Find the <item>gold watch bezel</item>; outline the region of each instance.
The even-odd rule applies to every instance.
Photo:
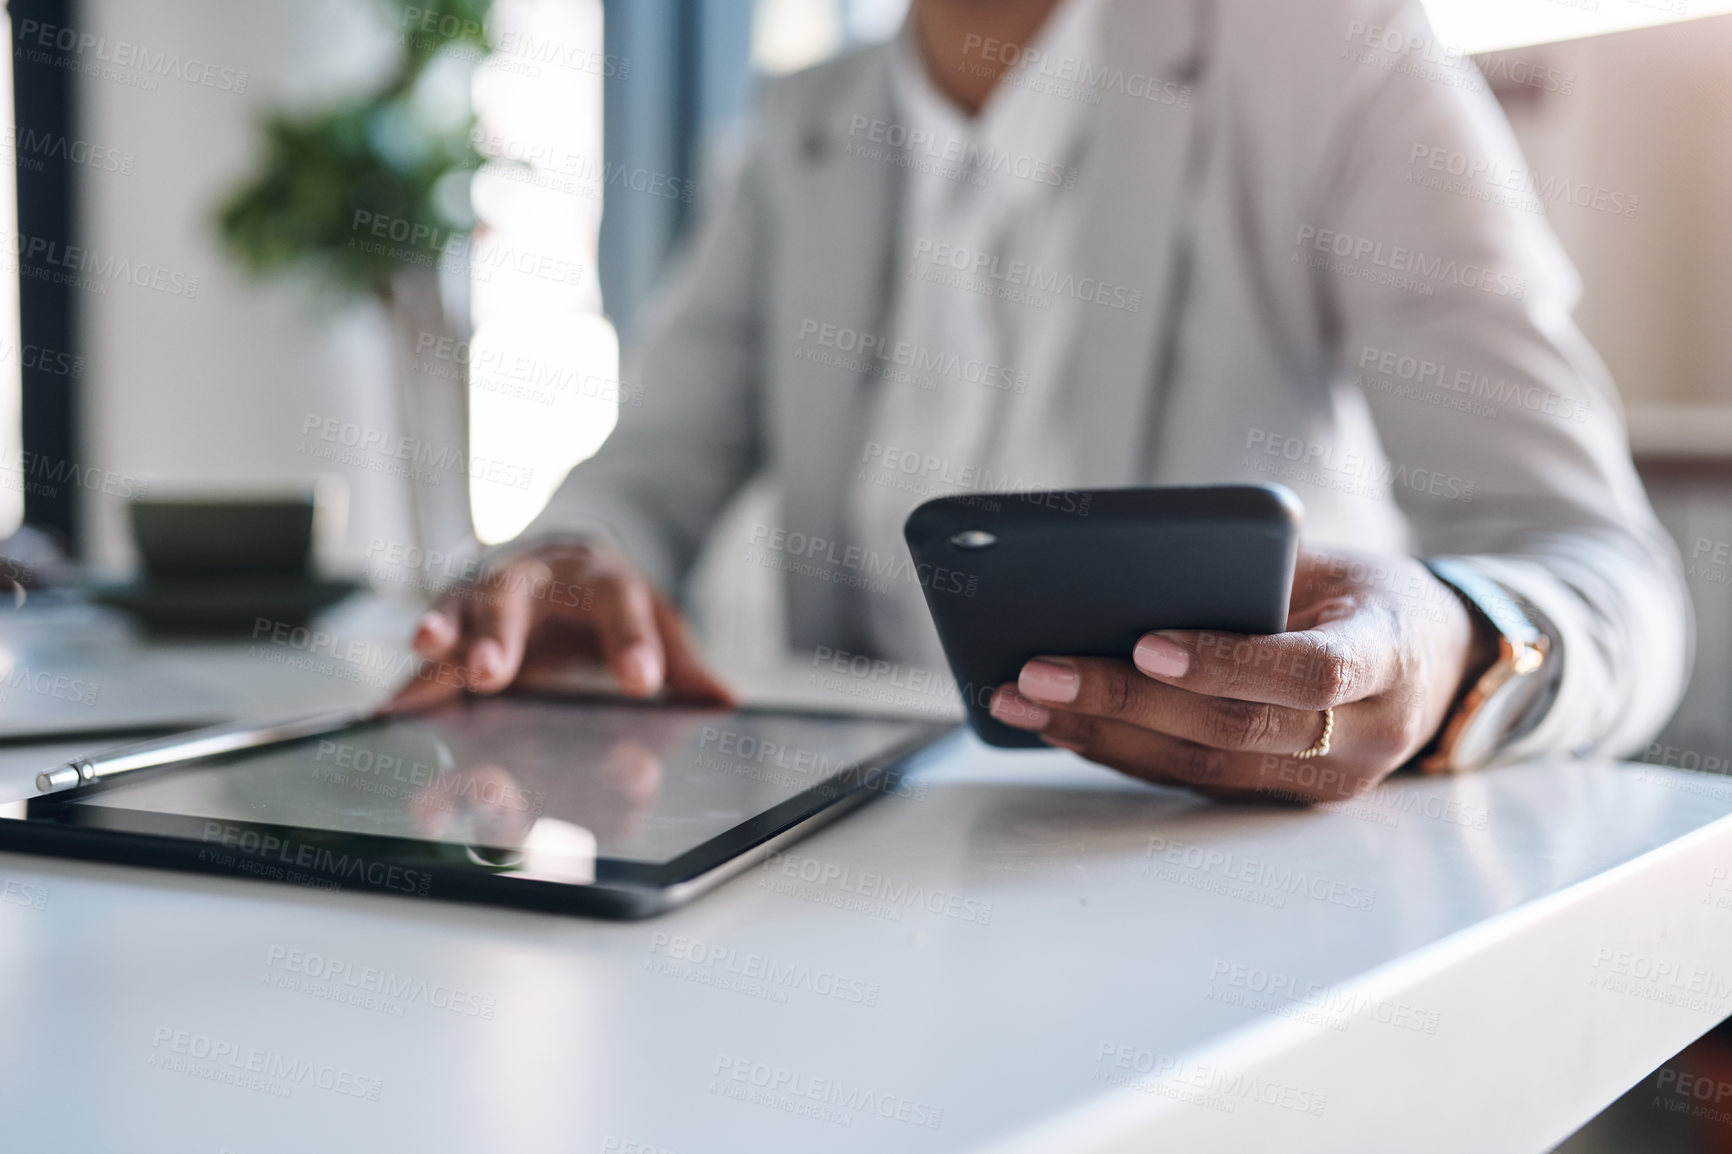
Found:
[[[1548,639],[1543,633],[1537,634],[1532,643],[1519,643],[1500,632],[1498,636],[1499,655],[1491,666],[1468,691],[1449,717],[1437,741],[1436,748],[1419,762],[1419,767],[1425,774],[1440,774],[1471,771],[1480,767],[1456,764],[1454,755],[1462,737],[1492,700],[1515,681],[1538,673],[1543,667],[1550,648]]]

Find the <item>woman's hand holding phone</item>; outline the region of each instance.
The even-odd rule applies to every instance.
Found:
[[[1295,574],[1287,632],[1263,636],[1187,631],[1150,632],[1137,645],[1132,662],[1045,655],[1025,663],[1016,684],[997,688],[990,704],[993,717],[1102,764],[1143,779],[1224,797],[1264,796],[1309,802],[1340,799],[1365,792],[1423,748],[1441,727],[1461,686],[1476,678],[1495,659],[1495,640],[1451,589],[1412,558],[1302,550]],[[1296,757],[1320,744],[1327,709],[1334,720],[1326,754]]]

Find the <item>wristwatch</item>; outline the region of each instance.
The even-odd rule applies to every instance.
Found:
[[[1554,643],[1529,610],[1497,584],[1467,565],[1443,557],[1425,561],[1432,574],[1462,597],[1470,611],[1486,619],[1497,634],[1498,654],[1489,669],[1460,697],[1429,751],[1420,754],[1419,769],[1428,774],[1471,771],[1484,766],[1507,742],[1533,729],[1556,690],[1559,669]]]

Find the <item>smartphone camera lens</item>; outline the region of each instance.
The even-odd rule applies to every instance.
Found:
[[[995,535],[984,530],[972,529],[957,533],[950,538],[951,544],[960,549],[977,550],[987,548],[995,544],[997,539]]]

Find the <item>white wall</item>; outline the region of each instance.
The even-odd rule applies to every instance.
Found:
[[[1543,93],[1511,105],[1511,115],[1532,169],[1539,176],[1639,199],[1633,218],[1567,204],[1550,206],[1548,215],[1580,269],[1587,289],[1577,318],[1602,352],[1630,407],[1660,403],[1732,403],[1732,232],[1732,16],[1721,16],[1510,53],[1575,77],[1572,93]]]
[[[338,471],[350,485],[349,525],[336,559],[357,563],[373,536],[404,540],[406,519],[402,482],[374,473],[324,464],[306,455],[302,430],[309,413],[393,432],[397,427],[391,395],[391,348],[384,318],[368,305],[322,313],[302,285],[261,284],[229,262],[216,244],[212,207],[252,167],[256,117],[285,100],[312,101],[365,79],[380,62],[381,30],[363,24],[364,0],[223,3],[219,0],[85,0],[79,32],[105,37],[106,48],[88,50],[79,58],[95,69],[124,42],[231,70],[207,87],[171,74],[158,77],[154,92],[89,71],[79,76],[80,135],[135,155],[132,174],[81,170],[81,241],[96,252],[199,277],[196,299],[121,283],[81,295],[86,368],[83,393],[86,463],[126,473],[248,487]],[[103,563],[123,561],[132,554],[120,498],[94,494],[87,505],[91,557]],[[245,71],[245,92],[225,90]]]

